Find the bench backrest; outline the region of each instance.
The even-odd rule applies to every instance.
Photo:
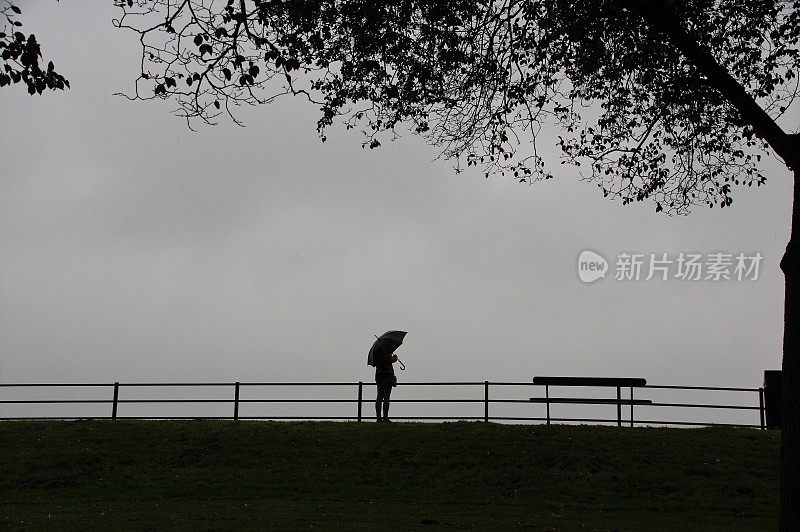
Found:
[[[559,377],[537,376],[532,379],[534,384],[557,386],[592,386],[623,387],[640,387],[646,385],[646,379],[642,378],[621,378],[599,377]]]

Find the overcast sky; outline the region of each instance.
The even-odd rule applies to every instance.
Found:
[[[0,92],[0,382],[256,380],[372,380],[364,359],[375,335],[393,328],[410,331],[399,354],[408,367],[402,380],[528,380],[535,375],[597,375],[646,377],[650,383],[737,386],[760,386],[763,369],[780,368],[783,283],[778,263],[788,237],[791,186],[788,172],[777,160],[764,163],[768,184],[757,190],[737,190],[731,210],[697,208],[688,218],[657,215],[650,204],[625,206],[603,198],[594,185],[580,181],[574,168],[558,166],[556,180],[531,186],[470,171],[456,176],[449,163],[434,160],[437,152],[412,135],[373,151],[361,149],[359,134],[334,127],[323,145],[315,135],[316,109],[296,99],[241,111],[246,129],[228,123],[191,132],[171,111],[170,102],[130,102],[112,93],[130,90],[140,59],[135,35],[112,28],[112,2],[36,2],[22,2],[24,29],[39,36],[45,54],[71,82],[72,90],[30,98],[21,85]],[[614,281],[614,260],[621,253],[762,253],[757,281]],[[611,262],[608,278],[584,285],[577,276],[577,257],[585,248],[599,252]]]

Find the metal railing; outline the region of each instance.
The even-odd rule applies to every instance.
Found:
[[[364,387],[374,388],[374,384],[361,382],[269,382],[115,383],[22,383],[0,384],[0,394],[5,395],[23,390],[36,390],[37,398],[0,398],[0,414],[12,406],[31,405],[109,405],[108,414],[70,415],[36,415],[28,413],[12,416],[0,415],[0,420],[45,419],[71,420],[82,419],[222,419],[245,420],[337,420],[362,421],[367,419],[363,409],[364,404],[374,404],[374,399],[364,399]],[[421,387],[441,391],[455,387],[474,388],[484,393],[473,397],[397,397],[392,399],[392,404],[414,403],[423,405],[452,404],[483,406],[474,413],[458,415],[404,415],[391,417],[397,420],[433,421],[452,420],[468,420],[534,423],[608,423],[633,426],[638,425],[707,426],[720,425],[765,428],[764,388],[748,388],[645,385],[637,388],[637,400],[633,396],[633,387],[624,398],[618,386],[615,397],[550,396],[550,389],[555,387],[523,382],[470,381],[466,382],[415,382],[398,384],[402,388]],[[692,420],[635,418],[635,410],[687,409],[713,411],[754,411],[753,422],[728,423],[717,420]],[[348,412],[339,410],[335,415],[242,415],[241,408],[249,405],[284,404],[302,404],[351,405],[353,409]],[[125,415],[124,408],[136,405],[159,405],[163,408],[171,404],[195,405],[208,404],[229,405],[230,414],[218,415]],[[129,393],[138,388],[193,388],[227,388],[229,396],[219,398],[197,397],[185,398],[126,398],[119,393],[123,390]],[[287,388],[336,389],[355,392],[350,398],[292,397],[242,397],[243,389],[272,388]],[[694,402],[646,399],[642,395],[651,395],[658,390],[682,394],[704,392],[733,392],[746,399],[744,403]],[[616,417],[560,417],[552,414],[551,409],[563,408],[568,405],[613,405],[616,409]],[[544,416],[498,415],[492,405],[522,405],[545,405]],[[106,398],[85,398],[72,399],[45,397],[53,391],[66,388],[77,390],[107,390]],[[530,391],[532,387],[545,393],[538,397],[495,398],[495,392],[516,388]],[[623,420],[623,407],[630,411]]]

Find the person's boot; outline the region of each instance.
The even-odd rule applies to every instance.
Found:
[[[391,421],[388,416],[389,404],[388,402],[384,402],[383,407],[383,421],[386,422],[391,422]]]
[[[380,422],[382,421],[381,414],[381,405],[380,401],[375,403],[376,417],[376,422]]]

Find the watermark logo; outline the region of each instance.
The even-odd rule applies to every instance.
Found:
[[[759,270],[763,257],[760,253],[728,253],[718,252],[705,254],[681,252],[673,255],[666,253],[619,253],[616,258],[613,278],[618,281],[649,281],[654,279],[665,281],[671,279],[686,281],[756,281],[759,277]],[[608,261],[597,252],[586,250],[580,253],[578,260],[578,272],[580,280],[585,283],[591,283],[605,277],[609,267]]]
[[[585,283],[591,283],[605,277],[609,267],[608,261],[602,255],[590,250],[583,250],[578,257],[578,274],[581,281]]]

